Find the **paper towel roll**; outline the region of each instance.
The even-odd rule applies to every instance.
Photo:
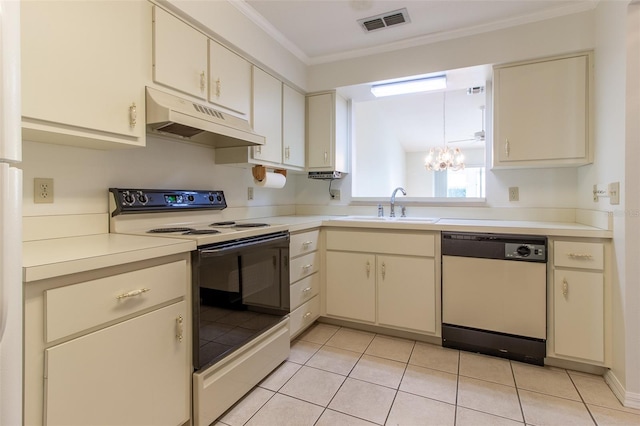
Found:
[[[270,188],[283,188],[286,182],[286,177],[282,174],[271,172],[267,172],[264,179],[260,180],[254,179],[254,184],[259,187]]]

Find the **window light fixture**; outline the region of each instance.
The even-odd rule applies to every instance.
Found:
[[[446,88],[446,75],[435,76],[410,80],[406,80],[388,83],[374,85],[371,87],[371,91],[374,96],[379,97],[421,92],[438,90]]]

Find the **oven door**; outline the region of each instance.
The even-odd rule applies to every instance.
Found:
[[[280,322],[290,312],[289,291],[289,232],[282,232],[224,242],[202,247],[194,253],[193,268],[194,368],[199,369],[215,363]]]

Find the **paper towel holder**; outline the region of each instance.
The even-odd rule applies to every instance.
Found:
[[[266,177],[267,170],[265,166],[259,165],[257,165],[252,168],[252,173],[254,178],[259,181],[263,181]],[[282,175],[286,177],[287,173],[288,172],[284,169],[274,169],[274,172]]]

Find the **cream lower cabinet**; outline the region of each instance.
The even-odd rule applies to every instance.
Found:
[[[435,259],[435,233],[418,232],[339,230],[327,230],[326,270],[326,315],[335,317],[431,335],[440,335],[439,288],[436,284],[438,275]]]
[[[188,300],[189,258],[184,254],[31,283],[25,284],[25,372],[24,403],[25,425],[72,425],[105,424],[112,425],[182,425],[191,419],[191,318]]]
[[[553,241],[553,269],[551,277],[550,298],[550,335],[548,341],[548,356],[578,361],[597,365],[610,366],[610,293],[607,275],[607,260],[608,244],[603,242],[561,241]]]
[[[291,309],[290,322],[290,337],[294,338],[312,324],[320,315],[320,272],[321,258],[318,250],[320,230],[307,231],[291,234],[290,245],[290,305]]]

